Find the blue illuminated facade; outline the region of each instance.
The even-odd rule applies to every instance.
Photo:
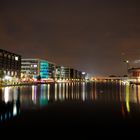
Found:
[[[44,78],[42,79],[47,78],[49,77],[49,65],[47,61],[41,60],[40,63],[40,74],[41,78]]]

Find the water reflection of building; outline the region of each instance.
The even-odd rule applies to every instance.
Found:
[[[140,106],[140,86],[138,85],[126,85],[110,83],[106,82],[102,83],[92,83],[82,82],[80,83],[76,82],[73,82],[69,83],[65,83],[45,84],[29,86],[23,86],[18,88],[16,87],[10,87],[2,88],[0,91],[0,117],[2,121],[13,117],[19,114],[21,108],[23,110],[33,109],[37,109],[42,107],[46,107],[53,102],[60,103],[69,101],[75,103],[81,103],[85,102],[96,103],[98,102],[103,104],[107,104],[111,105],[112,108],[119,109],[120,113],[122,113],[124,117],[125,116],[129,115],[131,113],[135,110],[134,106]]]
[[[74,82],[72,83],[55,83],[54,85],[50,85],[54,88],[50,88],[50,100],[51,102],[68,101],[76,100],[79,101],[85,101],[89,99],[90,101],[91,97],[90,94],[88,97],[87,92],[87,83],[78,83]]]
[[[26,87],[21,88],[21,92],[24,92],[24,94],[21,94],[21,98],[20,96],[21,102],[21,108],[25,109],[26,108],[33,108],[38,107],[47,106],[49,102],[55,102],[73,100],[85,101],[89,99],[89,100],[91,99],[92,101],[92,97],[89,95],[87,95],[87,83],[82,82],[84,83],[63,83],[47,84],[43,84],[39,86],[34,85],[30,87]],[[31,94],[28,93],[31,91]],[[93,88],[89,89],[92,90],[92,89]],[[24,91],[27,90],[26,92]],[[90,92],[92,93],[91,90]]]
[[[71,100],[80,100],[80,97],[82,98],[82,96],[80,96],[80,91],[82,91],[79,89],[83,87],[80,87],[79,83],[56,83],[54,84],[42,84],[38,86],[36,85],[32,85],[34,86],[28,87],[26,86],[22,88],[21,92],[24,92],[24,94],[21,94],[21,98],[20,96],[21,102],[21,107],[22,109],[31,108],[31,109],[33,108],[46,106],[50,103],[53,102]],[[29,92],[25,92],[26,89]],[[31,92],[31,94],[28,93]]]
[[[136,87],[137,99],[137,103],[140,104],[140,86],[139,85],[137,86]]]
[[[131,114],[135,111],[135,107],[140,105],[140,85],[131,85],[125,84],[125,85],[121,83],[101,82],[93,82],[94,87],[93,85],[92,92],[94,89],[94,93],[97,93],[92,95],[96,95],[96,101],[106,102],[114,104],[115,105],[116,103],[119,108],[120,106],[120,110],[123,116],[126,116]]]
[[[19,115],[20,113],[20,92],[19,88],[15,87],[16,88],[4,87],[6,88],[0,89],[0,122],[6,121],[12,119],[14,117]]]
[[[125,116],[133,113],[134,110],[135,112],[134,104],[135,106],[139,105],[138,106],[140,105],[139,100],[140,102],[140,86],[138,85],[126,85],[122,87],[121,92],[121,108],[123,116]]]
[[[115,81],[111,82],[104,81],[102,82],[103,81],[99,82],[99,80],[96,84],[96,81],[94,84],[96,85],[95,89],[96,95],[96,99],[98,100],[105,101],[103,100],[110,101],[118,101],[120,100],[119,95],[119,93],[121,86],[118,82],[113,82]]]
[[[48,101],[50,97],[49,97],[50,95],[49,90],[50,92],[49,86],[51,85],[47,84],[42,84],[38,86],[37,85],[33,85],[28,87],[29,86],[25,86],[21,88],[21,92],[25,93],[23,95],[22,93],[20,97],[21,105],[21,109],[33,109],[33,108],[46,106],[48,103]]]

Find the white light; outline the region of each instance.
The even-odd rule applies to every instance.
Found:
[[[85,73],[86,72],[82,72],[83,76]]]
[[[18,57],[16,56],[15,55],[15,60],[18,61]]]
[[[16,104],[14,104],[13,109],[13,116],[16,116],[17,114],[17,109]]]
[[[7,74],[10,75],[10,71],[9,70]]]
[[[34,104],[38,103],[36,102],[37,96],[36,98],[37,94],[36,96],[37,87],[33,85],[32,88],[32,100],[34,103]]]
[[[9,96],[9,89],[10,88],[6,87],[4,93],[4,100],[6,104],[8,102],[10,97]]]
[[[48,84],[48,100],[50,100],[50,84]]]
[[[13,70],[11,73],[12,77],[14,74]]]
[[[35,69],[37,66],[38,65],[34,65]]]
[[[37,68],[37,65],[34,65],[34,68]]]
[[[57,84],[55,84],[55,102],[57,99]]]
[[[3,78],[6,80],[10,80],[13,79],[9,76],[7,75]]]

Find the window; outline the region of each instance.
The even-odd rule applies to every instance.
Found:
[[[18,61],[18,56],[15,56],[15,60]]]

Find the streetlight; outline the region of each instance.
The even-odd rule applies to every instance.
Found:
[[[129,64],[129,60],[125,60],[124,62],[126,63],[126,67],[127,73],[128,75]]]

